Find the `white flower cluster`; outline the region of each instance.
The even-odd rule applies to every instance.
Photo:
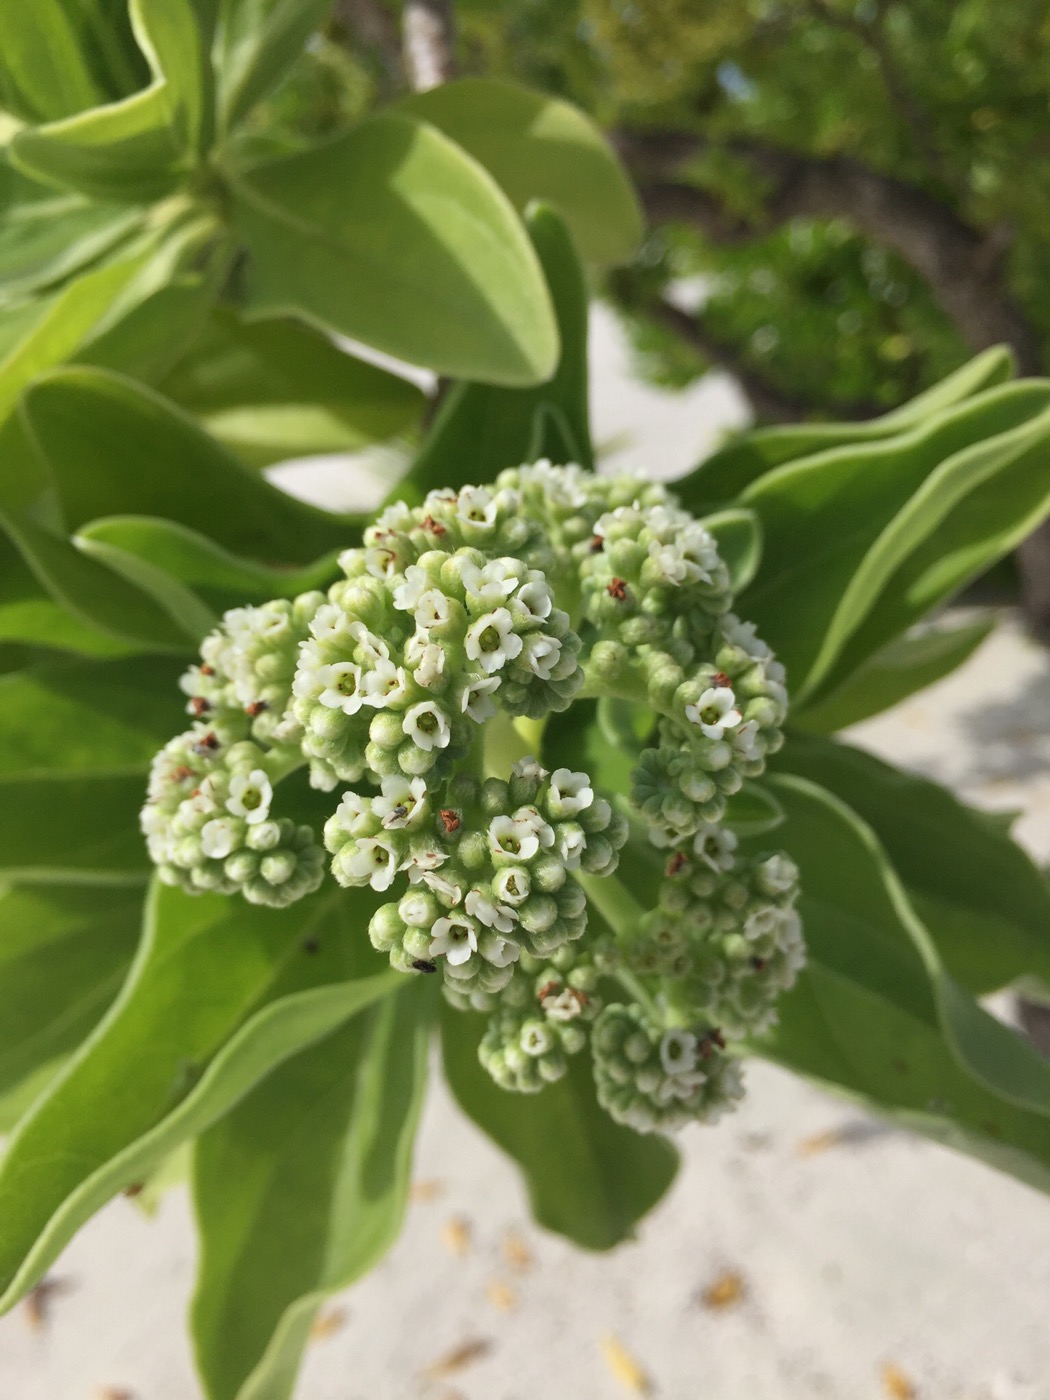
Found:
[[[722,1035],[752,1033],[771,1023],[776,996],[790,985],[803,957],[793,868],[782,856],[743,861],[724,822],[728,800],[780,745],[787,703],[783,669],[750,625],[733,615],[730,578],[712,535],[661,486],[628,476],[606,477],[543,462],[503,472],[493,485],[431,492],[420,506],[393,505],[339,559],[343,576],[326,591],[229,611],[181,682],[195,724],[156,757],[141,823],[161,878],[188,891],[239,892],[257,904],[284,905],[318,888],[327,855],[336,881],[385,896],[368,925],[372,944],[405,973],[440,973],[449,1002],[490,1015],[479,1056],[498,1084],[528,1093],[565,1074],[569,1057],[591,1044],[600,1099],[614,1116],[642,1130],[713,1118],[740,1095],[738,1075]],[[657,908],[627,928],[613,919],[615,896],[598,905],[610,923],[588,937],[588,883],[615,871],[630,823],[581,771],[508,756],[548,741],[537,722],[566,709],[583,693],[656,712],[651,738],[635,764],[630,798],[669,861]],[[304,767],[315,790],[335,793],[321,843],[311,826],[274,814],[277,784]],[[292,784],[285,810],[309,798]]]
[[[663,1025],[639,1005],[608,1005],[597,1018],[590,1037],[599,1104],[618,1121],[640,1132],[673,1130],[691,1122],[715,1123],[743,1097],[743,1081],[739,1063],[727,1055],[721,1032],[702,1027],[694,1029]]]
[[[319,887],[324,874],[324,855],[310,827],[270,815],[274,792],[265,754],[253,741],[233,739],[221,726],[198,725],[169,743],[154,759],[142,824],[151,857],[162,880],[191,892],[241,893],[249,902],[281,908]]]
[[[563,769],[548,774],[534,759],[518,761],[509,781],[461,776],[444,786],[437,802],[422,778],[384,777],[379,797],[367,798],[348,791],[324,830],[334,874],[341,884],[388,891],[400,875],[407,887],[399,900],[382,905],[369,924],[372,942],[399,970],[433,971],[440,964],[452,998],[488,1010],[492,995],[507,986],[521,952],[544,957],[583,935],[586,927],[585,896],[571,873],[611,874],[627,832],[627,822],[606,800],[595,795],[586,774]]]

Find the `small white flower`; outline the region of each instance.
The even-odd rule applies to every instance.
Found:
[[[663,544],[656,539],[649,544],[648,555],[659,577],[673,586],[680,586],[686,582],[689,576],[686,563],[679,548],[673,544]]]
[[[235,774],[230,783],[230,794],[225,806],[230,813],[241,818],[251,826],[267,819],[274,790],[267,775],[262,769],[254,769],[249,774]]]
[[[207,857],[215,859],[223,859],[231,853],[237,843],[237,836],[235,824],[221,817],[207,822],[201,830],[200,839],[202,853]]]
[[[553,771],[550,782],[550,802],[557,807],[559,814],[574,816],[590,807],[595,799],[590,783],[589,775],[584,772],[573,772],[564,767]]]
[[[523,652],[519,662],[528,668],[535,676],[544,681],[549,680],[560,658],[563,644],[559,639],[531,633],[524,641]]]
[[[518,945],[493,933],[482,935],[480,951],[485,960],[494,966],[503,968],[510,965],[518,960],[521,950]]]
[[[505,815],[494,817],[488,829],[489,844],[494,854],[502,855],[516,861],[527,861],[532,859],[540,850],[540,838],[531,824]]]
[[[727,731],[741,724],[742,716],[739,710],[735,708],[736,700],[733,690],[725,686],[707,688],[701,695],[697,703],[686,707],[686,717],[701,730],[705,737],[712,740],[721,740]]]
[[[746,920],[743,927],[744,936],[751,940],[759,939],[776,932],[780,925],[782,918],[782,912],[776,905],[768,905],[753,911]]]
[[[674,1076],[693,1073],[697,1066],[698,1046],[697,1037],[692,1033],[679,1029],[672,1029],[665,1032],[659,1046],[660,1059],[665,1073]]]
[[[491,606],[501,605],[517,586],[520,564],[512,558],[500,558],[487,562],[482,568],[468,560],[462,565],[460,573],[461,581],[466,592],[477,596]]]
[[[508,610],[502,607],[481,616],[468,629],[465,639],[466,654],[471,660],[478,661],[487,673],[495,672],[519,655],[523,645],[522,638],[515,632],[513,620]]]
[[[365,703],[376,708],[395,706],[404,699],[407,692],[407,676],[403,667],[396,666],[390,660],[379,660],[373,669],[364,676],[362,687],[364,694]]]
[[[320,606],[311,621],[310,630],[313,637],[320,641],[337,642],[349,635],[350,619],[344,609],[335,604],[328,602]]]
[[[432,937],[428,951],[431,957],[445,955],[448,962],[454,966],[466,963],[478,948],[477,930],[473,920],[463,914],[437,919],[432,927]]]
[[[702,527],[694,523],[683,530],[676,541],[689,582],[711,583],[721,561],[718,554],[715,539]]]
[[[416,607],[414,615],[416,625],[420,630],[425,632],[436,626],[440,626],[448,622],[451,614],[449,598],[439,588],[431,588],[422,594]]]
[[[726,641],[745,652],[751,659],[762,661],[771,659],[773,654],[771,648],[757,636],[756,628],[753,623],[742,621],[733,614],[727,614],[721,621],[721,631]]]
[[[347,790],[343,795],[334,815],[336,824],[353,836],[365,835],[372,823],[372,803],[369,799],[352,790]]]
[[[368,629],[360,620],[355,620],[348,623],[347,631],[366,661],[374,663],[389,660],[389,648],[386,642]]]
[[[544,769],[536,758],[527,756],[514,763],[511,770],[512,776],[526,779],[530,781],[542,782],[548,775],[548,770]]]
[[[542,999],[541,1004],[544,1012],[549,1019],[558,1022],[567,1022],[577,1019],[581,1014],[583,1007],[583,1003],[577,994],[570,987],[565,986],[559,994],[550,994]]]
[[[562,827],[559,832],[558,849],[559,856],[567,869],[572,870],[578,869],[583,853],[586,848],[586,837],[584,831],[579,827],[573,824]]]
[[[407,874],[410,884],[415,885],[424,882],[426,875],[442,866],[448,859],[448,853],[438,850],[415,850],[403,864],[402,868]]]
[[[555,839],[554,830],[544,818],[536,807],[531,805],[520,807],[513,815],[513,820],[534,832],[537,837],[542,848],[549,849],[554,845]]]
[[[797,865],[786,854],[778,853],[762,862],[757,871],[761,887],[771,894],[782,894],[791,889],[798,879],[799,873]]]
[[[502,934],[511,932],[518,920],[518,915],[510,906],[498,904],[477,889],[473,889],[466,895],[465,908],[467,913],[489,928],[493,928]]]
[[[420,749],[429,752],[436,748],[443,749],[449,745],[451,738],[451,731],[448,719],[441,707],[434,702],[421,702],[411,707],[405,714],[402,725],[403,731]]]
[[[499,871],[493,879],[492,888],[497,900],[504,905],[518,906],[528,898],[531,890],[531,881],[527,869],[508,867]]]
[[[343,662],[319,667],[316,678],[323,688],[318,698],[321,705],[329,709],[340,710],[348,716],[357,713],[365,702],[365,692],[362,685],[362,675],[360,667],[350,662]]]
[[[399,560],[396,550],[388,545],[376,545],[366,549],[364,553],[364,558],[366,570],[371,576],[382,579],[386,579],[397,572]]]
[[[350,882],[359,885],[368,884],[378,892],[388,889],[393,882],[397,869],[397,854],[393,845],[388,841],[378,838],[365,838],[346,848],[336,856],[335,861]]]
[[[486,488],[478,486],[465,486],[458,493],[456,513],[462,522],[487,529],[492,528],[496,522],[498,508],[497,503]]]
[[[733,748],[747,761],[756,761],[764,757],[764,750],[759,741],[759,727],[757,721],[751,720],[739,725],[732,737]]]
[[[383,778],[381,795],[373,799],[372,806],[375,815],[379,817],[383,827],[387,829],[410,829],[418,825],[425,814],[426,786],[422,777],[407,778],[401,775],[388,775]]]
[[[516,594],[515,601],[526,612],[527,619],[535,623],[541,623],[549,617],[553,608],[553,596],[544,578],[532,578],[523,584]]]
[[[464,686],[460,698],[460,710],[477,723],[484,723],[496,713],[496,707],[491,697],[500,685],[499,677],[491,676],[469,682]]]
[[[423,870],[421,874],[421,882],[448,907],[454,907],[462,901],[462,887],[449,877],[432,870]]]
[[[437,684],[444,672],[446,654],[444,648],[438,643],[427,642],[425,635],[414,634],[405,645],[405,659],[407,664],[414,668],[413,677],[416,683],[426,688],[430,688]]]
[[[400,610],[414,612],[419,604],[421,597],[430,589],[430,576],[427,570],[419,565],[410,565],[406,570],[402,582],[395,587],[393,594],[394,606]]]
[[[715,871],[727,871],[735,865],[734,852],[738,843],[736,835],[728,829],[704,823],[696,832],[693,843],[693,852]]]

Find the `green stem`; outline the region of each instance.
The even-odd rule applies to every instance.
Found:
[[[633,938],[646,911],[616,876],[594,876],[576,872],[575,877],[592,905],[611,927],[618,941],[629,942]]]

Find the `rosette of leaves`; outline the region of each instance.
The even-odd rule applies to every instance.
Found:
[[[378,1261],[400,1228],[431,1039],[439,1031],[444,1072],[463,1110],[521,1165],[537,1220],[587,1248],[607,1249],[629,1235],[674,1179],[675,1149],[658,1133],[642,1136],[608,1118],[580,1055],[536,1095],[505,1093],[479,1063],[485,1016],[439,1005],[434,978],[393,973],[364,936],[378,902],[370,890],[325,883],[285,909],[153,884],[136,820],[152,755],[185,722],[176,681],[224,610],[327,588],[337,576],[332,552],[357,543],[359,522],[298,504],[274,489],[162,391],[175,377],[144,387],[146,356],[54,369],[59,360],[80,359],[92,290],[125,275],[116,241],[8,304],[2,570],[0,713],[0,1114],[11,1135],[0,1168],[0,1288],[8,1308],[39,1280],[78,1228],[115,1193],[161,1178],[187,1150],[202,1252],[191,1318],[203,1390],[215,1400],[287,1398],[316,1307]],[[1050,383],[1011,380],[1010,357],[991,351],[903,410],[871,424],[764,430],[735,440],[675,488],[716,539],[740,608],[785,663],[793,702],[785,743],[761,781],[729,796],[724,817],[744,861],[781,849],[799,869],[808,959],[769,1028],[742,1045],[898,1121],[1050,1190],[1050,1069],[1023,1040],[986,1014],[976,998],[1024,978],[1050,984],[1050,901],[1042,877],[1004,829],[935,786],[860,753],[831,735],[947,673],[977,645],[989,626],[928,630],[928,616],[1041,520],[1050,506]],[[535,384],[511,384],[497,346],[449,390],[395,495],[417,506],[429,490],[484,481],[537,456],[593,466],[586,403],[586,292],[573,241],[587,242],[562,188],[559,215],[539,207],[525,218],[540,322],[554,310],[558,362],[534,366]],[[5,100],[16,118],[23,167],[87,109],[110,114],[86,123],[100,151],[114,110],[155,111],[137,92],[170,91],[170,29],[138,48],[152,16],[111,30],[57,4],[32,8],[56,59],[36,91],[35,28],[16,43],[18,11],[4,17]],[[644,702],[594,697],[547,718],[533,745],[545,769],[585,770],[621,813],[654,721]],[[635,830],[621,852],[621,874],[637,905],[591,906],[592,921],[651,921],[661,905],[666,858]],[[223,277],[207,326],[233,325],[266,361],[234,290],[252,286],[252,239],[237,231],[244,273]],[[287,819],[318,826],[333,804],[291,778],[281,788]],[[166,190],[115,202],[138,227],[160,226],[178,195]],[[559,193],[538,182],[504,204],[479,152],[470,169],[516,230],[512,204]],[[217,53],[252,72],[251,43],[206,45],[214,112]],[[314,332],[287,316],[261,322],[296,346]],[[219,130],[181,98],[175,132]],[[233,181],[211,211],[224,230],[239,199]],[[171,304],[210,262],[181,263]],[[96,194],[57,195],[92,222]],[[253,35],[286,10],[254,6]],[[290,402],[269,378],[262,409]],[[484,100],[463,96],[491,135]],[[199,414],[232,441],[218,409]],[[291,300],[283,310],[307,318],[317,309]],[[133,170],[137,136],[116,163]],[[113,333],[138,324],[120,310]],[[241,6],[219,7],[228,26]]]

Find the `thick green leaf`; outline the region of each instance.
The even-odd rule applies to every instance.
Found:
[[[255,104],[272,90],[299,56],[307,39],[320,25],[331,8],[332,0],[220,0],[214,54],[219,86],[221,115],[226,129],[234,127]]]
[[[258,166],[235,179],[232,215],[249,252],[248,309],[255,316],[298,313],[317,324],[445,374],[499,383],[534,384],[551,376],[559,353],[554,315],[535,253],[517,216],[490,176],[456,145],[426,123],[388,112],[323,145]]]
[[[883,711],[950,674],[973,654],[995,627],[995,618],[988,617],[954,626],[923,630],[898,637],[861,663],[838,688],[830,692],[822,688],[821,698],[814,702],[792,705],[792,720],[807,730],[820,733],[832,733]]]
[[[916,965],[924,967],[928,981],[922,1000],[903,1009],[929,1018],[931,1003],[941,1034],[963,1071],[1009,1104],[1050,1116],[1050,1063],[1030,1043],[984,1010],[948,972],[932,936],[913,909],[902,884],[871,828],[851,809],[825,789],[800,778],[779,775],[769,780],[787,815],[777,840],[797,861],[802,872],[803,900],[800,906],[808,943],[816,960],[898,1001],[910,981],[909,993],[917,996],[922,989],[914,976]]]
[[[79,44],[75,17],[63,0],[32,0],[31,4],[8,4],[0,6],[0,106],[29,122],[59,118],[104,100],[105,94],[90,71]]]
[[[191,897],[156,886],[147,904],[145,935],[125,986],[103,1022],[68,1063],[16,1131],[0,1164],[0,1306],[7,1309],[41,1276],[73,1233],[105,1200],[155,1166],[184,1140],[208,1127],[278,1063],[396,985],[392,975],[329,986],[316,986],[345,936],[335,912],[349,907],[344,897],[323,892],[280,912],[216,896]],[[323,925],[334,954],[310,951]]]
[[[779,1025],[754,1048],[758,1054],[839,1093],[894,1122],[975,1157],[1043,1191],[1050,1192],[1050,1122],[1042,1116],[1004,1102],[960,1070],[936,1028],[907,1010],[908,995],[876,989],[812,960],[794,989],[781,1000]]]
[[[830,790],[864,820],[882,843],[918,912],[929,929],[948,970],[974,993],[983,994],[1031,973],[1050,986],[1050,886],[1024,851],[1003,831],[990,826],[984,814],[968,808],[940,785],[893,767],[874,756],[840,743],[794,733],[774,762],[778,771],[788,771]]]
[[[202,336],[161,385],[162,392],[200,420],[207,430],[254,467],[311,454],[354,450],[404,431],[420,419],[425,402],[421,391],[409,382],[343,352],[326,337],[298,321],[282,319],[244,324],[228,308],[215,311]]]
[[[23,172],[44,183],[77,191],[96,199],[138,203],[151,202],[173,192],[180,185],[179,150],[169,122],[170,108],[166,85],[160,81],[141,91],[106,106],[97,106],[39,127],[23,129],[10,143],[11,161]]]
[[[676,488],[691,509],[711,503],[732,500],[766,472],[779,465],[839,447],[888,438],[917,428],[976,394],[1011,378],[1016,368],[1012,352],[1006,346],[987,349],[938,384],[901,407],[877,419],[865,422],[811,423],[762,428],[741,434],[702,463]]]
[[[489,481],[502,469],[546,456],[557,462],[574,461],[590,469],[594,462],[589,428],[587,360],[587,288],[567,227],[556,213],[539,205],[530,210],[526,223],[547,280],[558,321],[561,355],[555,375],[547,384],[527,389],[510,389],[470,383],[455,385],[445,398],[413,467],[394,490],[394,498],[420,500],[430,490]]]
[[[643,221],[639,202],[620,162],[598,128],[579,109],[562,100],[510,83],[488,78],[470,77],[443,84],[408,98],[400,107],[435,125],[488,169],[521,212],[535,198],[555,208],[566,220],[583,258],[594,263],[626,262],[642,239]]]
[[[140,932],[143,894],[141,889],[75,887],[11,888],[0,894],[0,1095],[5,1095],[25,1080],[69,1052],[87,1035],[115,996],[127,972]]]
[[[165,519],[142,516],[115,516],[89,522],[78,531],[76,538],[81,546],[105,544],[158,567],[170,578],[191,588],[216,612],[247,603],[261,603],[277,597],[291,598],[307,590],[327,588],[338,575],[337,550],[300,569],[270,567],[232,554],[198,532]],[[348,545],[358,536],[348,532]]]
[[[0,779],[0,880],[142,884],[149,874],[143,838],[138,830],[137,815],[144,799],[144,779],[139,773],[125,776],[70,776]]]
[[[765,540],[761,568],[741,605],[787,664],[795,696],[803,699],[829,672],[847,640],[872,609],[879,590],[908,556],[933,536],[959,499],[1016,463],[1026,462],[1034,472],[1050,428],[1050,381],[1031,380],[988,391],[924,428],[891,441],[837,449],[774,469],[745,491],[741,501],[760,516]]]
[[[198,645],[220,620],[195,592],[154,562],[101,540],[88,538],[79,534],[73,537],[77,547],[89,558],[102,564],[153,600],[182,633]]]
[[[26,394],[23,409],[27,424],[55,479],[67,527],[71,530],[102,515],[133,513],[165,517],[208,535],[230,550],[269,561],[311,562],[321,553],[346,543],[346,530],[339,517],[299,502],[272,486],[228,454],[177,409],[153,393],[117,375],[90,368],[68,368],[39,379]]]
[[[0,643],[27,643],[36,647],[64,650],[87,656],[118,656],[126,653],[128,647],[109,635],[80,621],[51,598],[34,576],[18,551],[0,529]]]
[[[762,531],[759,517],[752,511],[741,509],[728,509],[703,517],[703,523],[715,538],[719,553],[729,570],[732,592],[742,592],[757,575],[762,555]]]
[[[283,1065],[201,1139],[194,1158],[193,1191],[201,1239],[199,1278],[192,1311],[197,1361],[210,1400],[287,1400],[311,1321],[326,1296],[354,1281],[377,1263],[398,1235],[407,1203],[413,1143],[424,1093],[435,990],[422,979],[405,986],[398,994]]]
[[[445,1074],[462,1109],[517,1162],[525,1176],[536,1221],[587,1249],[608,1250],[632,1235],[635,1225],[660,1199],[674,1180],[679,1154],[665,1138],[640,1135],[615,1123],[597,1104],[588,1055],[573,1056],[567,1076],[534,1096],[511,1095],[497,1087],[478,1062],[477,1049],[484,1027],[484,1018],[443,1007],[442,1038]]]
[[[204,155],[212,142],[214,111],[214,83],[208,49],[210,36],[197,7],[189,0],[130,0],[130,13],[136,38],[162,88],[167,108],[167,119],[178,149],[192,158]]]
[[[153,755],[178,727],[185,706],[177,688],[180,665],[157,657],[105,661],[50,661],[0,677],[0,776],[22,778],[67,775],[117,776],[145,772]]]
[[[89,336],[82,347],[70,358],[75,362],[129,374],[144,382],[155,383],[161,379],[200,335],[217,292],[217,278],[213,275],[186,275],[159,287],[132,306],[116,320]]]

